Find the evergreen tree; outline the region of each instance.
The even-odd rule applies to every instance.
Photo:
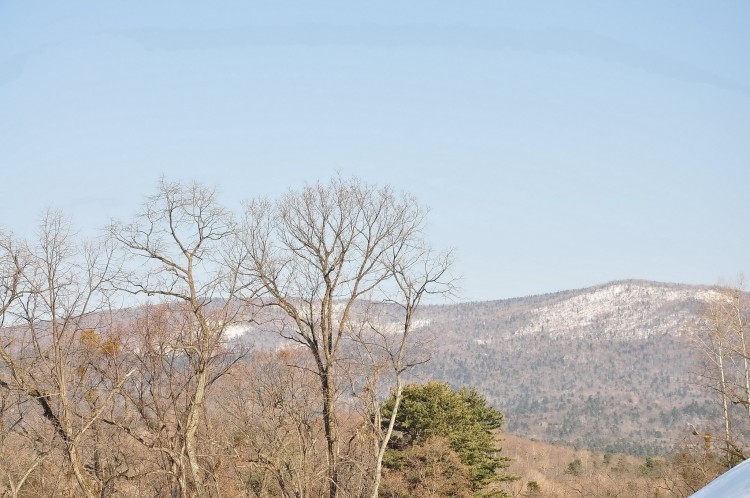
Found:
[[[462,464],[467,467],[472,489],[477,491],[494,482],[513,479],[514,477],[502,472],[508,466],[509,458],[499,456],[500,449],[493,431],[500,428],[504,421],[503,413],[487,404],[486,400],[475,388],[463,388],[457,391],[452,389],[447,383],[431,382],[425,384],[410,384],[404,387],[402,401],[397,415],[394,435],[390,443],[390,451],[385,465],[393,469],[401,469],[405,452],[412,447],[425,444],[432,437],[444,437],[449,441],[450,447],[458,456]],[[392,395],[383,405],[383,420],[390,416],[394,400]]]

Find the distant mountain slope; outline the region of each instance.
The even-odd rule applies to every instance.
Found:
[[[700,306],[718,297],[717,291],[709,287],[638,281],[620,281],[585,289],[507,300],[424,307],[420,315],[424,326],[422,332],[431,336],[432,359],[414,374],[416,379],[436,378],[460,385],[475,385],[506,412],[509,432],[546,441],[559,442],[600,450],[645,454],[669,451],[676,442],[688,433],[688,423],[698,424],[716,415],[707,394],[694,386],[691,371],[696,364],[685,335],[696,326]]]
[[[441,306],[430,306],[422,309],[422,317],[432,323],[439,324],[440,329],[449,324],[455,326],[461,323],[470,323],[474,332],[483,332],[487,341],[527,335],[566,338],[585,337],[597,340],[606,339],[640,339],[662,335],[681,336],[694,322],[699,307],[720,295],[712,287],[671,284],[632,280],[614,282],[590,288],[522,298]]]

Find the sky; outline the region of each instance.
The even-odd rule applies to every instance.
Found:
[[[215,185],[224,204],[237,210],[244,199],[277,195],[340,174],[412,193],[430,209],[426,236],[436,248],[455,248],[461,291],[458,300],[487,300],[546,293],[632,278],[691,284],[726,282],[749,270],[750,154],[750,2],[467,1],[295,2],[216,1],[0,2],[0,227],[23,236],[32,235],[45,209],[63,210],[82,235],[94,234],[112,218],[130,220],[161,178]]]

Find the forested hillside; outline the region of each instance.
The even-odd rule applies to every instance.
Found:
[[[524,436],[604,451],[638,454],[654,454],[672,451],[676,442],[689,433],[691,424],[699,426],[710,420],[719,420],[718,406],[706,391],[696,385],[697,353],[690,346],[690,334],[699,326],[698,315],[701,307],[717,295],[712,288],[627,280],[581,290],[509,300],[424,307],[420,316],[425,324],[423,332],[431,337],[432,358],[430,362],[420,366],[415,378],[444,380],[457,385],[474,385],[487,394],[490,400],[506,412],[508,431]]]

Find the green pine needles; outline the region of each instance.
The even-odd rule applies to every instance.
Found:
[[[491,483],[516,479],[502,471],[509,466],[509,459],[499,455],[500,451],[494,430],[501,428],[504,420],[503,413],[487,404],[486,399],[473,387],[454,390],[446,383],[430,382],[426,384],[410,384],[404,387],[401,402],[385,462],[386,467],[394,473],[405,473],[404,482],[415,492],[420,479],[440,479],[455,484],[466,476],[472,493],[486,490]],[[420,474],[409,468],[411,464],[410,455],[419,447],[435,446],[435,440],[444,440],[449,447],[443,452],[455,452],[459,460],[452,468],[432,469],[422,469]],[[396,399],[392,394],[382,407],[384,421],[389,419]],[[490,496],[504,496],[499,491]],[[463,495],[454,490],[454,495]],[[453,468],[457,465],[465,468]]]

